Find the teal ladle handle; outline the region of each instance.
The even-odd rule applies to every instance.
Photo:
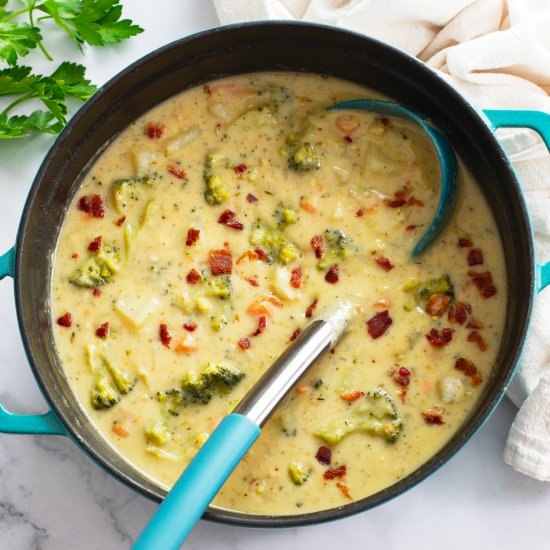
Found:
[[[260,429],[257,424],[245,416],[233,413],[225,417],[198,452],[160,505],[150,521],[132,547],[132,550],[174,550],[178,549],[192,528],[201,516],[223,484],[259,435]]]
[[[9,412],[0,404],[0,432],[6,433],[33,434],[67,435],[65,428],[58,419],[54,412],[50,410],[46,414],[38,415],[13,414]],[[8,276],[14,279],[15,273],[15,247],[14,247],[0,257],[0,280]]]

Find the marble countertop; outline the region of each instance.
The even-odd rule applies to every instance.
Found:
[[[547,523],[550,510],[550,486],[517,473],[503,462],[502,454],[508,431],[516,413],[515,407],[505,398],[486,424],[466,447],[431,477],[405,494],[373,510],[328,524],[282,530],[255,530],[200,521],[188,539],[184,548],[201,549],[278,550],[282,547],[316,549],[381,547],[387,549],[488,549],[510,550],[526,546],[535,550],[548,548]],[[61,550],[128,549],[157,506],[106,474],[67,437],[0,434],[0,548],[14,550]],[[124,2],[124,13],[147,30],[144,34],[117,47],[85,51],[84,58],[59,34],[47,45],[57,59],[72,59],[88,66],[88,77],[100,85],[131,62],[162,45],[218,23],[211,3],[203,0],[133,0]],[[0,285],[0,402],[14,413],[44,413],[47,408],[28,366],[19,334],[14,305],[12,281],[6,278]],[[37,169],[54,139],[48,136],[40,136],[31,140],[0,143],[0,252],[5,252],[13,245],[25,199]],[[48,62],[39,59],[40,70],[52,72]]]

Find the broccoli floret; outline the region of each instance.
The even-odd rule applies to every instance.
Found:
[[[210,325],[213,330],[219,331],[222,327],[228,323],[226,316],[222,313],[220,313],[210,317]]]
[[[163,445],[170,440],[171,435],[169,430],[165,423],[161,420],[155,421],[155,423],[144,429],[144,431],[147,441],[159,446]]]
[[[126,394],[130,392],[133,388],[136,382],[136,378],[132,376],[129,372],[115,365],[107,358],[103,357],[103,361],[105,366],[108,371],[117,390],[122,394]]]
[[[324,233],[325,241],[325,252],[324,256],[317,264],[318,269],[324,270],[337,261],[349,257],[356,249],[352,239],[348,237],[339,229],[326,229]]]
[[[295,485],[301,485],[306,482],[310,475],[310,470],[305,467],[301,462],[293,462],[289,464],[288,471],[290,478]]]
[[[77,286],[89,288],[104,285],[112,280],[112,276],[118,272],[120,268],[120,256],[116,248],[108,245],[103,245],[96,254],[87,258],[77,267],[75,271],[69,278],[69,282]]]
[[[263,247],[268,253],[271,258],[275,257],[281,263],[286,264],[296,259],[299,255],[299,249],[287,239],[283,232],[286,226],[281,224],[274,228],[267,225],[260,220],[256,220],[253,224],[249,238],[250,244]]]
[[[209,293],[213,296],[218,297],[224,299],[228,298],[232,293],[232,282],[230,276],[218,276],[207,279],[207,283],[209,288]]]
[[[185,405],[186,404],[191,402],[207,404],[215,394],[212,386],[208,384],[203,376],[198,375],[193,371],[188,371],[184,377],[181,386]]]
[[[211,205],[217,205],[229,200],[231,196],[226,186],[225,186],[223,177],[215,171],[225,167],[225,158],[221,155],[215,153],[211,153],[207,155],[204,165],[203,176],[206,187],[204,194],[206,202]]]
[[[440,294],[448,296],[454,301],[455,295],[454,286],[448,274],[446,274],[436,279],[431,279],[414,287],[416,290],[414,296],[417,304],[422,307],[425,307],[426,303],[432,294]]]
[[[288,264],[295,260],[299,257],[299,251],[297,247],[293,244],[288,242],[279,250],[278,257],[279,261],[283,264]]]
[[[320,159],[313,145],[309,142],[305,142],[295,150],[288,159],[288,167],[295,171],[302,172],[320,168]]]
[[[91,403],[94,408],[98,410],[111,408],[120,401],[120,396],[112,383],[106,375],[97,373],[90,395]]]
[[[113,202],[118,213],[125,214],[127,210],[130,200],[138,201],[140,192],[145,191],[145,188],[152,187],[159,175],[153,174],[155,175],[147,175],[142,178],[125,178],[114,181],[112,187]]]
[[[227,363],[211,363],[201,372],[201,376],[210,384],[216,387],[220,393],[225,393],[236,385],[244,378],[245,374],[235,367]]]
[[[157,398],[158,402],[162,404],[167,413],[173,416],[179,416],[180,411],[184,404],[184,397],[182,391],[174,388],[169,390],[157,392]]]
[[[331,445],[339,443],[343,437],[352,432],[362,432],[381,437],[390,443],[396,441],[402,429],[402,421],[394,401],[385,390],[378,388],[367,393],[366,398],[367,402],[358,402],[345,419],[337,419],[323,426],[313,434]]]

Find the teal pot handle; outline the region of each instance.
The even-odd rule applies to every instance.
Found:
[[[35,415],[13,414],[9,412],[0,404],[0,432],[6,433],[33,434],[67,435],[65,428],[58,419],[54,412],[50,410],[49,412],[43,415]],[[15,247],[14,247],[0,257],[0,280],[7,276],[14,278],[15,272]]]
[[[544,112],[529,110],[484,110],[485,114],[491,123],[494,129],[502,127],[522,127],[529,128],[537,132],[541,136],[550,152],[550,115]],[[536,281],[538,293],[550,284],[550,262],[543,264],[536,263],[536,273],[537,279]]]

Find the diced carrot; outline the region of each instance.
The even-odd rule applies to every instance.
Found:
[[[358,119],[352,115],[343,115],[336,118],[335,125],[336,129],[340,134],[345,135],[349,135],[354,133],[358,129],[360,124]]]
[[[315,213],[317,210],[317,202],[315,198],[310,198],[304,197],[300,200],[299,204],[300,208],[310,213]]]
[[[191,353],[197,351],[197,346],[194,338],[189,332],[185,332],[179,341],[175,348],[175,351],[181,353]]]
[[[364,396],[364,392],[359,390],[353,390],[349,391],[345,391],[340,394],[341,399],[342,399],[348,402],[352,402],[355,401],[363,396]]]
[[[259,259],[259,255],[253,250],[248,250],[241,255],[240,255],[236,261],[237,264],[239,264],[246,260],[247,261],[253,261]]]
[[[322,180],[318,180],[315,182],[315,186],[318,192],[320,193],[324,191],[325,186],[323,181]]]
[[[391,306],[390,301],[391,300],[383,298],[385,299],[379,299],[377,300],[373,303],[374,307],[385,309],[387,309]]]
[[[423,380],[422,381],[422,390],[424,394],[428,396],[431,394],[432,388],[432,384],[429,380],[425,379]]]
[[[353,498],[351,495],[350,488],[349,484],[346,483],[342,481],[338,481],[336,484],[337,486],[348,499],[353,500]]]
[[[274,296],[263,296],[263,297],[249,305],[247,309],[247,313],[254,315],[263,315],[272,316],[272,309],[268,306],[272,305],[276,307],[283,307],[283,303],[279,299]]]
[[[128,437],[130,434],[130,423],[126,420],[114,420],[112,427],[112,432],[116,435],[123,437]]]
[[[296,392],[300,394],[308,394],[311,389],[311,387],[306,385],[300,385],[296,387]]]

